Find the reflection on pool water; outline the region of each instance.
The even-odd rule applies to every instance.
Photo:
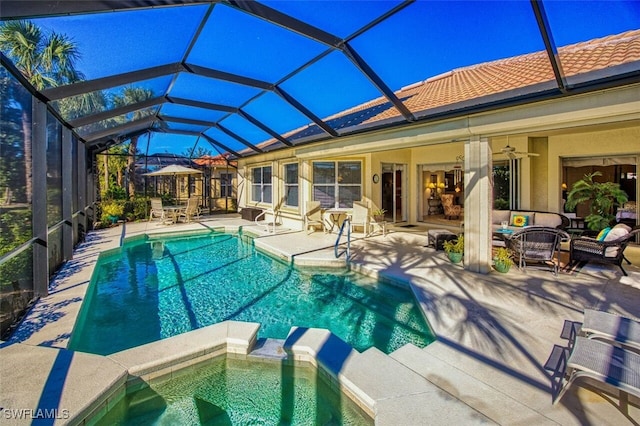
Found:
[[[208,361],[205,365],[185,369],[167,381],[162,381],[127,395],[96,424],[101,425],[179,425],[197,425],[201,424],[216,425],[373,425],[373,420],[348,398],[326,383],[324,378],[318,375],[316,369],[311,367],[294,367],[273,362],[258,362],[222,357]]]
[[[70,341],[70,349],[100,354],[108,354],[172,336],[226,320],[257,322],[261,324],[259,337],[285,338],[292,326],[327,328],[360,352],[374,345],[387,354],[409,342],[422,347],[434,340],[410,290],[376,280],[342,269],[298,269],[257,251],[249,237],[222,233],[212,233],[198,236],[129,241],[125,243],[120,253],[100,257]]]

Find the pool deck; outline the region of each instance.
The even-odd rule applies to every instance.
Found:
[[[454,424],[602,424],[607,425],[636,424],[640,423],[640,408],[637,400],[629,397],[630,403],[619,408],[618,400],[592,387],[573,386],[556,406],[551,405],[550,375],[543,367],[554,344],[567,346],[559,336],[564,320],[581,321],[583,308],[589,307],[639,318],[640,312],[640,249],[631,246],[627,252],[635,265],[626,267],[629,276],[625,277],[615,267],[588,265],[577,271],[563,271],[556,277],[549,271],[512,268],[509,273],[475,274],[449,262],[443,253],[427,247],[426,228],[395,227],[386,236],[378,235],[365,238],[355,233],[352,242],[352,269],[409,284],[437,337],[437,341],[422,349],[408,344],[388,356],[372,348],[360,354],[353,351],[338,362],[326,335],[312,330],[298,337],[293,330],[287,348],[297,357],[315,359],[344,383],[376,413],[376,425]],[[0,406],[2,410],[19,409],[54,408],[71,411],[74,419],[93,402],[102,389],[125,381],[132,367],[129,356],[104,357],[65,350],[99,253],[118,247],[124,236],[218,228],[241,229],[257,234],[255,246],[299,265],[344,265],[344,256],[336,261],[333,250],[336,235],[280,229],[273,235],[236,215],[208,217],[197,223],[166,226],[156,222],[132,223],[90,233],[52,282],[50,294],[37,302],[9,341],[0,345]],[[2,424],[30,424],[31,420],[18,420],[1,411]],[[60,412],[56,424],[66,423],[65,412]]]

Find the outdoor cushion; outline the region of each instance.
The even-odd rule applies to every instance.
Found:
[[[617,225],[609,231],[604,240],[605,242],[609,241],[613,241],[625,236],[630,232],[625,228],[629,228],[626,225],[620,226]],[[617,247],[607,247],[605,250],[605,257],[613,257],[617,256],[619,248]]]
[[[512,212],[511,216],[510,225],[517,227],[524,227],[529,225],[533,223],[533,214],[531,213],[527,214],[519,212]]]
[[[602,229],[599,233],[596,238],[599,241],[604,241],[606,236],[608,235],[611,230],[610,226],[606,228]]]
[[[510,218],[511,214],[510,210],[493,210],[492,215],[492,220],[493,224],[497,224],[499,225],[504,221],[509,221],[510,224]]]
[[[535,221],[534,226],[541,226],[553,228],[556,228],[562,224],[562,220],[560,216],[554,213],[541,213],[535,212]]]
[[[626,230],[627,232],[631,232],[633,228],[623,223],[618,223],[612,228],[622,228]]]

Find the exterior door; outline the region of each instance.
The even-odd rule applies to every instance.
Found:
[[[407,221],[406,196],[406,165],[402,164],[382,163],[382,198],[382,209],[386,210],[385,215],[386,220],[393,222]]]

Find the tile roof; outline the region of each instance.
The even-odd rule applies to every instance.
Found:
[[[541,51],[456,69],[407,86],[395,92],[411,112],[417,115],[425,115],[424,112],[435,108],[445,108],[458,103],[544,83],[555,83],[555,78],[546,52]],[[559,48],[558,52],[565,77],[570,78],[581,74],[604,69],[640,60],[640,29],[578,43]],[[369,124],[388,119],[402,119],[400,112],[383,97],[376,99],[325,118],[326,122],[335,129],[342,129],[358,125]],[[291,131],[283,136],[293,141],[323,132],[313,124]],[[274,145],[275,140],[270,140],[258,145],[264,147]]]
[[[237,162],[233,160],[232,161],[228,161],[229,154],[222,154],[215,156],[205,155],[201,157],[191,160],[196,164],[200,166],[226,166],[228,162],[228,164],[232,166],[237,166]]]

